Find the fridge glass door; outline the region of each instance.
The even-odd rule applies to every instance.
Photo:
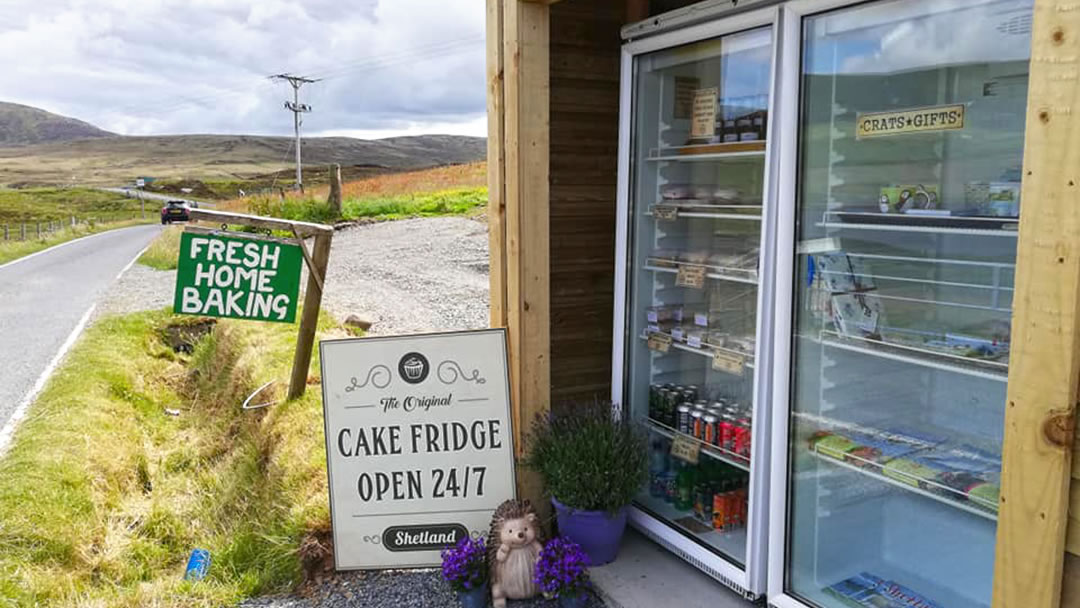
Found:
[[[802,17],[799,145],[792,321],[785,593],[815,606],[916,606],[962,608],[990,606],[993,570],[1028,79],[1032,9],[1031,0],[890,0],[853,6]]]
[[[632,168],[629,226],[632,246],[627,259],[628,306],[623,401],[633,419],[648,430],[651,454],[650,480],[637,497],[636,506],[741,568],[746,560],[751,433],[754,418],[759,264],[764,222],[766,148],[772,54],[772,27],[761,27],[635,57]]]

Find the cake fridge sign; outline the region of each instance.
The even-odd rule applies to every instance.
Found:
[[[338,570],[433,566],[440,564],[440,550],[467,535],[474,538],[486,535],[492,513],[501,502],[514,496],[515,490],[505,330],[493,329],[450,333],[321,341],[320,348],[326,445],[335,563]]]

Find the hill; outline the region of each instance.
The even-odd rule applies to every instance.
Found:
[[[0,102],[0,186],[45,186],[79,184],[93,185],[130,183],[136,176],[182,179],[207,179],[244,180],[273,173],[292,166],[293,138],[243,135],[191,135],[123,136],[110,133],[83,122],[24,106]],[[333,163],[394,171],[473,162],[484,159],[486,155],[485,138],[444,135],[421,135],[370,140],[343,137],[303,138],[302,151],[305,171]]]
[[[116,135],[83,121],[59,115],[36,108],[14,103],[0,102],[0,146],[5,146],[67,141],[77,139],[106,137]]]

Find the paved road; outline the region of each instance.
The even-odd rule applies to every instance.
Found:
[[[204,207],[211,208],[216,207],[216,203],[187,198],[173,194],[162,194],[151,192],[132,189],[127,189],[116,187],[99,188],[104,191],[127,195],[131,198],[139,198],[164,202],[172,200],[182,200],[195,203],[200,207]]]
[[[121,272],[161,229],[155,225],[145,225],[108,231],[66,244],[0,268],[0,429],[3,428],[88,310],[103,294]],[[5,438],[0,430],[0,451]]]

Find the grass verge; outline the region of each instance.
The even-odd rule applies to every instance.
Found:
[[[80,224],[73,228],[69,227],[44,235],[40,239],[34,238],[24,241],[10,240],[6,241],[0,240],[0,265],[68,241],[109,230],[149,223],[154,223],[141,220],[128,220],[108,223],[95,223],[94,225]]]
[[[487,203],[487,187],[477,187],[390,196],[370,196],[355,198],[347,198],[343,201],[341,217],[337,217],[325,201],[313,198],[293,198],[259,197],[250,199],[249,204],[250,211],[255,214],[316,223],[332,223],[340,219],[351,220],[366,218],[389,220],[413,217],[468,214]]]
[[[199,318],[175,317],[161,311],[105,319],[88,330],[35,402],[0,465],[0,606],[152,606],[161,607],[222,606],[252,595],[286,589],[302,579],[302,550],[329,527],[319,391],[315,387],[299,400],[258,410],[241,411],[241,401],[266,379],[287,379],[297,325],[220,321],[208,336],[195,341],[191,354],[176,354],[161,337],[183,335]],[[187,556],[194,547],[209,549],[213,562],[206,580],[196,583],[181,581]],[[335,329],[327,319],[319,331]]]
[[[143,254],[138,258],[138,263],[145,265],[158,270],[173,270],[177,268],[178,262],[180,238],[184,228],[177,226],[169,226],[163,230],[151,243]]]
[[[86,188],[29,188],[25,189],[0,189],[0,224],[10,224],[12,230],[17,230],[17,224],[23,222],[29,223],[51,221],[69,222],[74,215],[79,221],[92,218],[100,222],[107,222],[132,219],[134,214],[140,211],[140,202],[136,199],[130,199],[121,194]],[[158,219],[156,202],[148,201],[147,213],[150,219]]]

